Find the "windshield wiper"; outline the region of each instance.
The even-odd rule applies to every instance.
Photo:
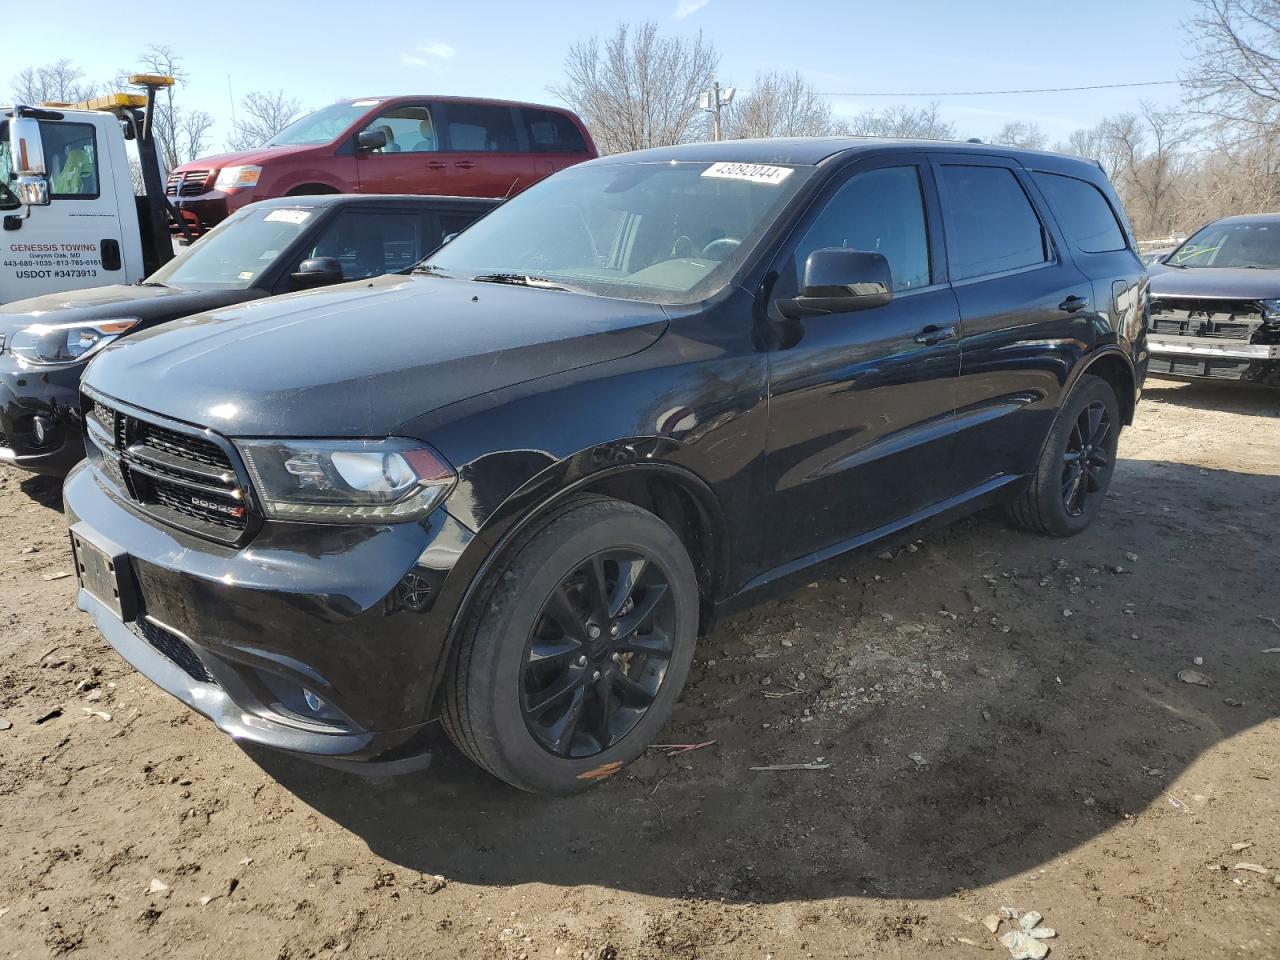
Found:
[[[483,274],[472,277],[472,281],[516,285],[568,292],[582,292],[546,278],[535,276],[510,273],[496,273],[492,274]]]
[[[418,263],[407,272],[414,274],[426,275],[444,278],[452,278],[452,275],[441,270],[437,267],[431,264],[423,263]]]

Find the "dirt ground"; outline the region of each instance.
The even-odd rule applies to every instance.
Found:
[[[446,746],[426,774],[372,781],[263,752],[247,753],[128,669],[78,613],[56,486],[0,468],[0,715],[13,725],[0,732],[0,957],[171,958],[666,958],[1009,957],[980,919],[1005,906],[1042,912],[1054,958],[1280,958],[1280,653],[1280,574],[1280,398],[1154,381],[1122,446],[1111,499],[1093,530],[1069,542],[1037,538],[984,515],[932,536],[890,558],[832,570],[819,581],[722,624],[705,640],[666,742],[715,744],[671,759],[657,750],[586,796],[567,800],[525,796],[479,773]],[[823,769],[754,772],[751,767],[797,762]],[[1183,668],[1208,675],[1210,688],[1178,681]]]

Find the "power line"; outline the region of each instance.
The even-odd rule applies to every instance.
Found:
[[[1181,82],[1177,80],[1162,80],[1158,81],[1130,82],[1066,87],[996,90],[925,92],[820,92],[819,96],[840,97],[939,97],[983,96],[1086,91],[1109,89],[1176,85]]]

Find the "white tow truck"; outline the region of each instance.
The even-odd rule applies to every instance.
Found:
[[[186,228],[164,196],[164,180],[152,130],[156,90],[173,84],[171,76],[135,75],[128,80],[146,93],[115,93],[78,104],[15,105],[0,112],[0,304],[64,290],[139,281],[174,256],[170,223],[186,234]],[[133,141],[141,171],[142,195],[136,195],[127,141]]]

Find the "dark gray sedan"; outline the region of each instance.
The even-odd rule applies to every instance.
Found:
[[[79,381],[87,363],[105,344],[161,323],[255,299],[406,270],[500,202],[492,199],[422,196],[334,195],[279,198],[246,206],[143,282],[50,294],[0,306],[0,460],[39,473],[62,475],[83,457],[79,404]]]

